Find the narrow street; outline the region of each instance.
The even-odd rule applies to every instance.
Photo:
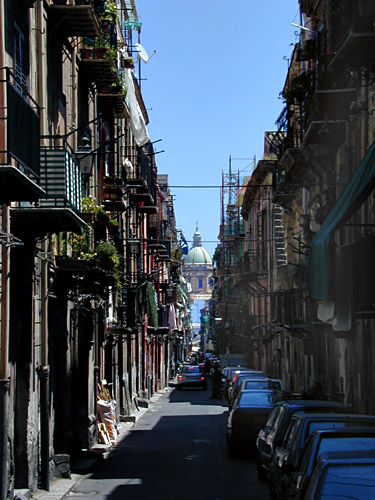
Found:
[[[229,458],[227,453],[226,438],[227,407],[224,400],[210,400],[210,384],[208,390],[194,389],[185,389],[181,391],[171,388],[147,411],[106,460],[99,465],[95,471],[80,482],[66,498],[82,499],[86,498],[115,500],[142,499],[163,500],[168,499],[189,500],[193,499],[220,500],[268,499],[268,485],[260,482],[256,479],[256,462],[254,457],[239,456],[235,458]]]

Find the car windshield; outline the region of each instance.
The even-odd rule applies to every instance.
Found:
[[[201,371],[199,366],[186,366],[188,367],[184,367],[183,373],[200,373],[200,371]]]
[[[322,482],[320,498],[329,498],[352,499],[369,500],[374,498],[375,478],[375,464],[345,465],[338,465],[329,467],[325,474]]]
[[[268,407],[273,404],[269,392],[247,392],[241,394],[239,404],[240,402],[240,406],[245,407],[250,406],[248,407],[257,406],[264,406]]]

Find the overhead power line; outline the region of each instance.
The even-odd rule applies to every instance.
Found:
[[[168,185],[160,184],[161,187],[176,188],[198,189],[215,188],[221,188],[224,186],[220,185]],[[252,185],[246,184],[248,185],[239,185],[240,190],[241,189],[246,187],[253,188],[263,188],[272,187],[272,185],[266,185],[262,184],[258,185]]]

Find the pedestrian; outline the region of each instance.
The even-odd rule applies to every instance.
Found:
[[[217,365],[215,363],[212,375],[212,395],[209,399],[221,399],[221,391],[222,377]]]
[[[206,376],[209,376],[210,375],[211,367],[211,360],[210,362],[209,358],[206,358],[204,365],[204,369],[205,369]]]

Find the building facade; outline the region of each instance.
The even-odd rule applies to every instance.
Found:
[[[374,140],[374,79],[375,43],[373,27],[375,13],[373,1],[308,1],[300,0],[300,39],[294,48],[282,93],[284,108],[277,120],[277,130],[265,133],[265,153],[248,182],[240,210],[236,209],[237,197],[224,204],[219,246],[217,250],[216,292],[212,320],[222,352],[244,352],[252,365],[282,379],[291,391],[303,391],[316,380],[322,383],[326,395],[343,402],[358,412],[374,413],[374,277]],[[240,186],[239,179],[224,183],[223,192],[234,184]]]
[[[0,470],[1,500],[12,498],[16,489],[49,489],[51,478],[69,474],[71,463],[100,442],[98,400],[105,393],[116,404],[115,417],[117,422],[135,410],[138,398],[147,398],[168,384],[175,353],[190,335],[189,303],[180,297],[185,293],[173,205],[166,176],[158,177],[154,148],[147,131],[148,118],[141,91],[141,59],[135,49],[140,40],[141,27],[134,0],[70,0],[7,0],[0,5],[0,102],[2,125],[0,135],[1,270],[0,419],[1,466]]]

